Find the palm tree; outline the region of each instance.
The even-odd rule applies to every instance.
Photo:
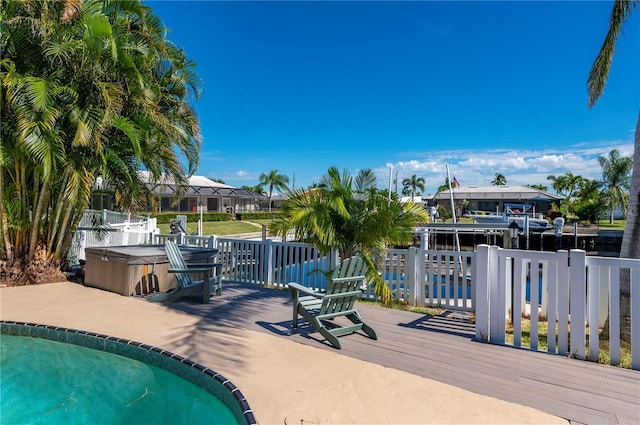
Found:
[[[412,239],[414,225],[428,222],[428,213],[416,203],[402,203],[395,199],[389,200],[385,191],[375,190],[375,176],[368,170],[363,170],[354,177],[346,171],[342,173],[335,167],[331,167],[322,179],[318,189],[314,191],[297,190],[292,193],[288,201],[283,207],[283,215],[272,224],[270,231],[282,237],[293,231],[297,240],[316,245],[321,252],[327,253],[335,249],[343,259],[360,253],[368,264],[369,270],[367,275],[368,281],[374,283],[374,290],[386,306],[392,302],[392,293],[378,273],[381,266],[385,250],[389,245],[404,244]]]
[[[600,189],[602,185],[600,181],[589,179],[582,179],[576,194],[577,199],[574,208],[577,216],[582,220],[588,220],[592,223],[597,223],[599,218],[604,210],[602,199],[602,193]]]
[[[416,193],[416,189],[420,189],[423,193],[425,189],[425,179],[421,177],[417,177],[414,173],[410,178],[406,178],[402,180],[403,188],[403,194],[405,189],[410,190],[411,197],[411,201],[414,202],[414,197]]]
[[[588,103],[590,108],[594,106],[602,94],[607,80],[615,49],[616,42],[626,21],[639,2],[638,0],[615,0],[611,12],[608,32],[590,71],[587,81]],[[633,160],[634,165],[631,177],[627,217],[620,254],[621,258],[640,258],[640,232],[640,112],[636,124]],[[630,341],[630,319],[631,315],[630,294],[630,277],[627,269],[622,276],[620,286],[620,298],[621,338],[626,341]],[[605,332],[608,332],[608,322],[605,326]]]
[[[621,157],[619,151],[614,149],[610,152],[608,157],[604,156],[599,156],[598,161],[603,171],[603,180],[606,198],[608,202],[609,216],[610,223],[613,223],[613,213],[616,207],[621,207],[626,211],[629,200],[628,190],[630,186],[630,175],[633,163],[631,157]]]
[[[564,200],[562,201],[563,209],[563,214],[567,215],[569,211],[569,208],[572,202],[576,192],[580,185],[584,177],[568,172],[560,176],[549,175],[547,179],[553,182],[553,187],[556,191],[556,193],[565,196]]]
[[[156,178],[167,173],[179,184],[186,185],[186,176],[197,169],[200,142],[199,123],[192,104],[200,94],[199,82],[192,63],[181,50],[165,39],[165,29],[151,10],[140,1],[96,0],[51,2],[43,0],[3,1],[0,7],[1,85],[0,105],[2,146],[0,150],[0,213],[3,236],[0,242],[0,260],[10,265],[16,260],[26,281],[33,281],[37,266],[57,267],[64,263],[73,232],[89,200],[98,177],[113,190],[118,204],[125,210],[144,206],[148,191],[137,170],[145,168]]]
[[[262,173],[259,177],[259,186],[269,186],[269,204],[268,211],[271,212],[271,200],[274,189],[283,191],[288,190],[287,185],[289,182],[289,178],[285,175],[279,174],[279,170],[271,170],[268,174]]]
[[[506,177],[502,174],[500,173],[495,173],[495,177],[493,181],[492,180],[492,185],[500,186],[502,185],[506,185],[507,179],[506,181]]]
[[[531,185],[527,185],[530,187],[544,192],[548,191],[548,186],[541,184],[533,184]]]

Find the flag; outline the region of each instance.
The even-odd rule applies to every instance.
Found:
[[[457,180],[455,176],[453,178],[453,182],[458,189],[460,186],[460,184],[458,180]]]

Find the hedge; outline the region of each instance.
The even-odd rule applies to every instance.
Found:
[[[200,213],[180,212],[169,212],[163,213],[152,214],[152,217],[156,218],[158,224],[167,224],[178,215],[183,215],[187,217],[187,222],[196,222],[200,220],[201,215]],[[212,221],[230,221],[233,219],[233,215],[229,213],[211,212],[203,212],[202,215],[203,221],[207,222]]]
[[[244,212],[235,214],[237,220],[244,220],[248,221],[260,219],[267,219],[278,218],[283,214],[280,212],[273,211],[275,212]]]

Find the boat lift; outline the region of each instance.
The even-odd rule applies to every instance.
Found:
[[[420,246],[424,249],[435,249],[435,244],[436,236],[441,234],[448,235],[453,235],[456,237],[461,234],[482,235],[486,237],[488,242],[493,236],[493,244],[497,246],[497,238],[502,237],[510,242],[508,235],[509,227],[509,222],[501,222],[499,223],[485,224],[469,223],[431,223],[414,228],[415,235],[420,237]],[[525,233],[527,241],[526,245],[528,246],[529,235],[524,231],[527,229],[520,229]],[[454,242],[453,246],[459,249]]]

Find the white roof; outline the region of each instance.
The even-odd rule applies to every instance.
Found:
[[[555,195],[550,193],[526,186],[518,185],[493,185],[489,186],[468,186],[452,187],[454,197],[458,199],[486,199],[499,200],[504,199],[511,200],[515,199],[528,200],[541,200],[556,201],[564,199],[564,196]],[[449,199],[449,190],[438,192],[433,198],[434,200]]]
[[[225,188],[234,188],[233,186],[227,185],[222,183],[216,182],[206,177],[194,175],[189,178],[189,186],[202,187]],[[173,185],[174,183],[173,178],[170,176],[164,175],[156,182],[152,182],[157,184],[166,185]],[[139,173],[143,179],[148,183],[152,183],[151,173],[147,171],[139,171]]]

